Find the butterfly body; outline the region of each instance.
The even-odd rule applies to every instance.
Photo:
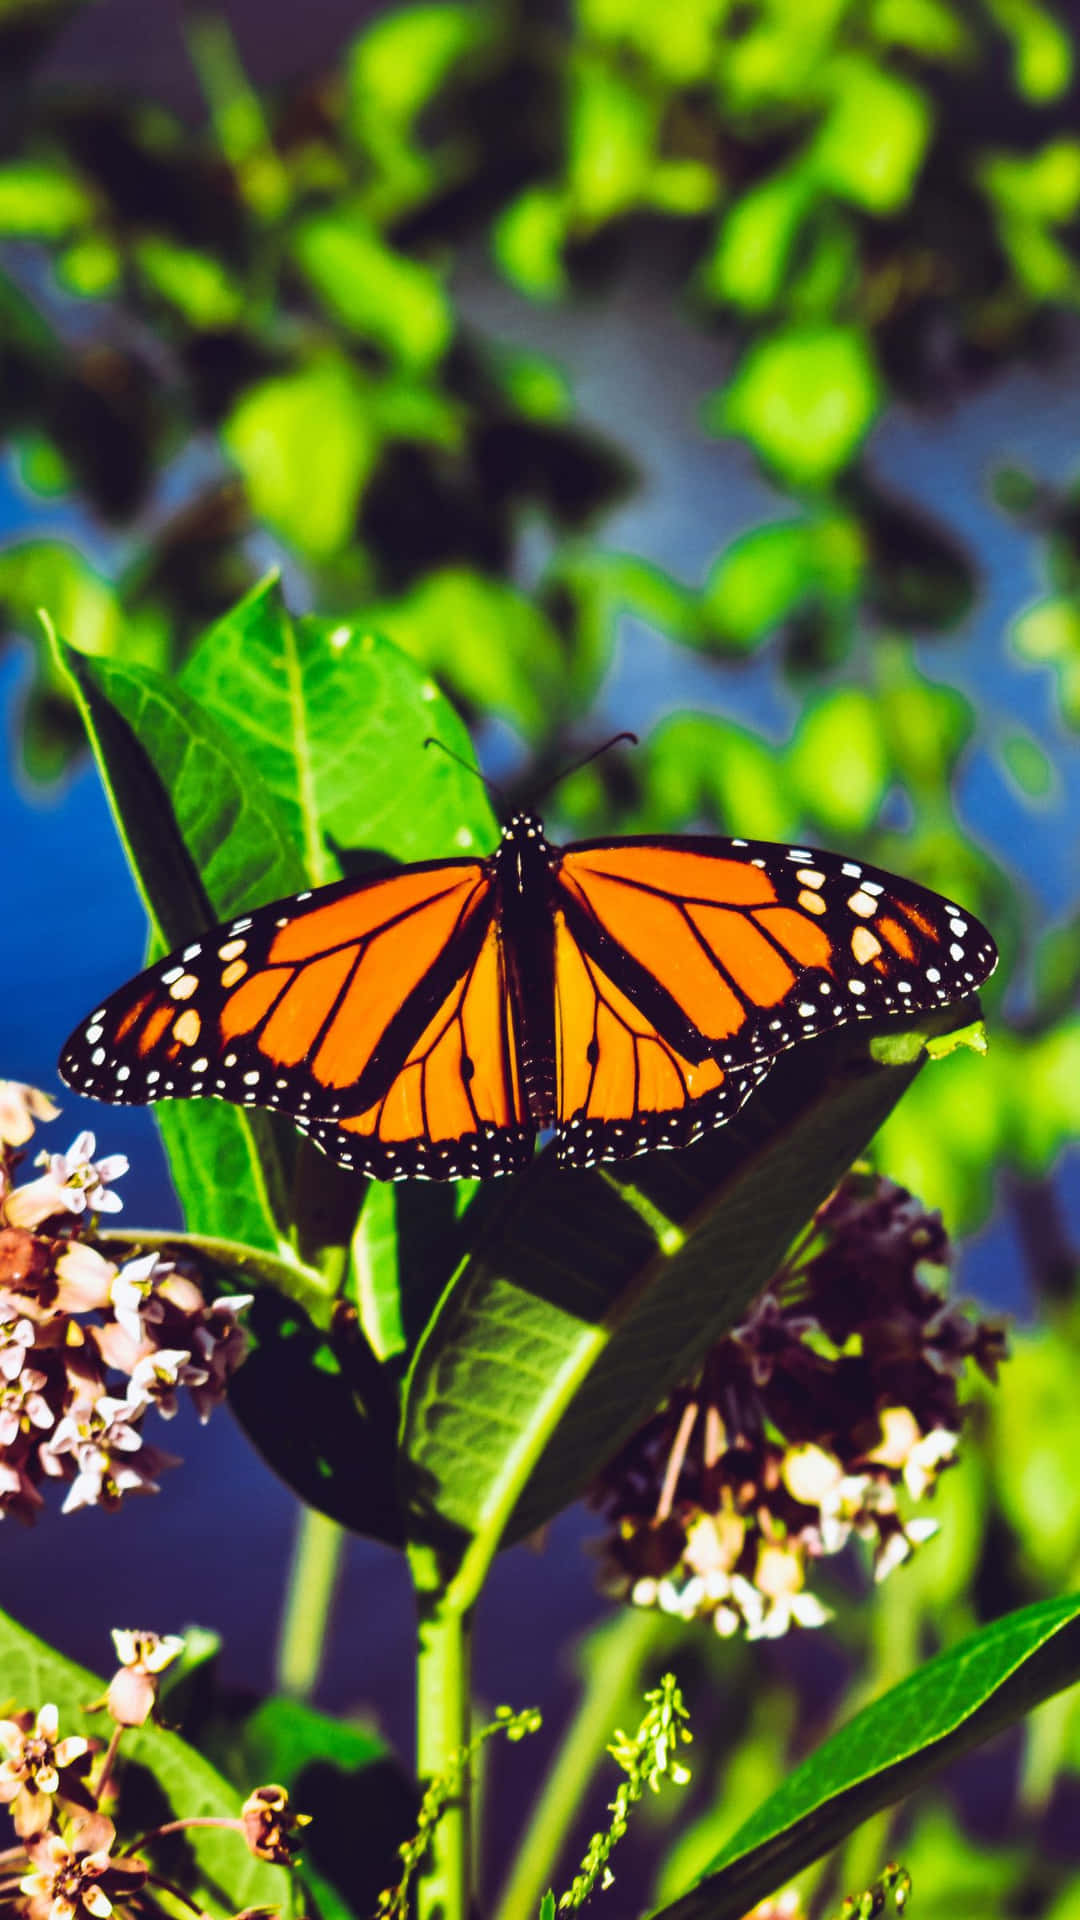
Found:
[[[60,1059],[63,1077],[78,1090],[117,1102],[199,1095],[282,1109],[342,1166],[383,1179],[487,1177],[527,1165],[539,1132],[553,1128],[560,1162],[568,1168],[688,1143],[735,1113],[781,1051],[842,1022],[933,1008],[971,992],[991,972],[997,956],[986,929],[938,895],[863,864],[804,848],[682,835],[552,846],[536,814],[516,813],[489,857],[435,860],[333,885],[253,910],[193,941],[118,990],[70,1038]]]

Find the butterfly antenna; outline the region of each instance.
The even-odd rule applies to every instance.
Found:
[[[614,735],[579,761],[563,769],[544,785],[533,797],[538,800],[552,789],[573,774],[581,770],[622,742],[628,742],[636,746],[639,742],[636,734],[627,729]]]
[[[478,779],[492,793],[496,795],[501,804],[505,806],[506,800],[504,792],[495,782],[484,776],[476,766],[470,763],[435,736],[427,736],[423,743],[424,748],[437,747],[464,770]]]

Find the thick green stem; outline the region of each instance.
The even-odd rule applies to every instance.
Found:
[[[300,1511],[276,1656],[276,1679],[279,1690],[296,1698],[307,1698],[312,1693],[320,1675],[344,1541],[343,1529],[313,1508],[302,1507]]]
[[[419,1609],[417,1677],[417,1771],[422,1788],[448,1775],[464,1754],[470,1740],[470,1613],[456,1606],[452,1591],[440,1584],[434,1558],[421,1549],[414,1549],[411,1556]],[[460,1787],[444,1807],[433,1830],[429,1850],[418,1874],[416,1920],[467,1920],[471,1904],[470,1767],[466,1759],[461,1766]]]
[[[651,1649],[670,1628],[668,1622],[651,1610],[628,1607],[616,1627],[605,1629],[595,1659],[587,1658],[585,1685],[575,1715],[566,1730],[535,1805],[497,1909],[496,1920],[535,1920],[542,1896],[550,1884],[568,1832],[580,1810],[589,1781],[604,1758],[612,1733],[629,1697],[637,1693],[641,1666]]]

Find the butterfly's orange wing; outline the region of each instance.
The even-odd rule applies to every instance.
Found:
[[[103,1100],[143,1103],[166,1097],[211,1096],[288,1111],[302,1123],[325,1151],[354,1169],[385,1178],[408,1173],[446,1177],[483,1170],[503,1151],[514,1165],[532,1137],[522,1123],[489,872],[477,861],[447,860],[416,866],[372,880],[346,881],[242,915],[151,967],[108,999],[68,1040],[59,1063],[67,1084]]]
[[[558,1122],[562,1155],[572,1165],[682,1143],[731,1116],[778,1052],[843,1021],[894,1016],[936,1006],[969,994],[992,972],[997,953],[986,929],[944,898],[880,870],[831,854],[767,843],[675,836],[577,845],[561,850],[556,878],[556,989],[559,1048]]]

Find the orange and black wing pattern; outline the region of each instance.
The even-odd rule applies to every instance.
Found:
[[[381,1178],[420,1176],[450,1178],[493,1172],[527,1159],[534,1133],[523,1123],[489,870],[479,861],[447,860],[412,866],[373,880],[345,881],[269,905],[231,921],[149,968],[108,999],[68,1040],[59,1061],[64,1080],[79,1092],[114,1102],[147,1103],[161,1098],[203,1096],[284,1110],[295,1117],[321,1148],[346,1167]]]
[[[809,849],[749,841],[675,837],[577,844],[560,852],[555,890],[559,1148],[566,1163],[578,1165],[683,1143],[732,1116],[778,1052],[848,1020],[884,1018],[935,1007],[968,995],[992,972],[998,955],[986,928],[942,897],[868,865]]]

